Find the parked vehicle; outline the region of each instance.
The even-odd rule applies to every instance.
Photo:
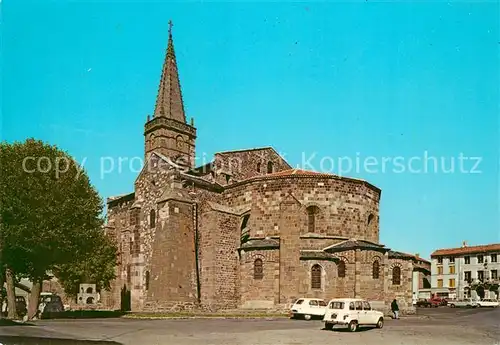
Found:
[[[446,306],[447,305],[447,301],[444,299],[438,297],[434,297],[429,300],[432,305],[432,307]]]
[[[442,306],[447,304],[447,301],[443,299],[435,297],[434,298],[428,299],[422,299],[418,301],[417,302],[417,307],[437,307]]]
[[[367,300],[347,298],[345,299],[334,299],[329,301],[323,320],[325,324],[325,329],[330,330],[336,325],[340,325],[348,328],[352,332],[357,331],[359,326],[373,326],[378,328],[382,328],[384,324],[384,317],[383,313],[372,309],[370,304]]]
[[[64,308],[61,297],[57,295],[53,294],[45,294],[40,297],[39,303],[39,307],[38,309],[39,315],[43,317],[44,314],[55,313],[64,311]]]
[[[466,299],[456,300],[451,300],[448,302],[448,306],[452,308],[459,307],[476,307],[477,305],[477,301],[470,298]]]
[[[300,298],[292,305],[291,310],[292,318],[297,318],[302,317],[306,320],[309,320],[314,317],[322,317],[324,316],[327,304],[323,299],[307,298]]]
[[[20,318],[24,317],[27,313],[27,304],[25,298],[22,296],[15,296],[15,301],[17,317]],[[2,308],[2,312],[5,318],[8,314],[8,309],[9,311],[7,300],[6,298],[3,302]]]
[[[419,299],[416,304],[417,307],[422,307],[426,308],[428,307],[432,307],[432,303],[429,300],[425,299]]]
[[[16,296],[15,300],[16,302],[16,311],[19,317],[24,317],[27,313],[27,304],[25,298],[22,296]]]
[[[499,306],[499,302],[498,300],[490,299],[482,299],[484,300],[477,301],[477,307],[497,307]]]

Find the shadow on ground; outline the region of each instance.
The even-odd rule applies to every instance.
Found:
[[[55,338],[32,337],[22,336],[0,336],[0,344],[5,345],[60,345],[64,344],[71,345],[121,345],[123,344],[113,341],[104,341],[82,340],[75,339]]]
[[[335,326],[332,330],[328,330],[325,328],[324,328],[321,330],[337,332],[343,333],[344,332],[351,333],[364,332],[375,328],[371,327],[358,327],[356,332],[352,332],[348,329],[350,328],[345,327],[335,328]]]
[[[126,312],[120,311],[112,311],[90,310],[76,310],[72,311],[56,312],[50,313],[46,313],[42,314],[42,319],[82,319],[103,318],[118,318],[127,314]]]
[[[0,327],[5,326],[33,326],[35,325],[31,323],[21,322],[22,321],[17,322],[12,320],[6,319],[0,319]]]

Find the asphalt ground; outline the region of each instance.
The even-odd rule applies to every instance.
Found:
[[[181,345],[193,344],[242,345],[252,345],[263,344],[267,345],[284,344],[297,345],[333,343],[338,344],[356,344],[360,345],[373,344],[387,345],[398,344],[432,344],[441,345],[474,344],[495,345],[500,344],[500,308],[492,309],[467,309],[442,307],[429,309],[419,309],[416,316],[403,317],[399,320],[386,319],[383,329],[363,328],[355,333],[348,332],[341,328],[336,328],[332,331],[323,330],[323,322],[316,320],[311,321],[280,319],[186,319],[164,320],[109,319],[63,320],[38,320],[27,325],[7,326],[0,327],[0,343],[5,345],[10,344],[20,345],[25,344],[133,344],[156,345],[170,344]]]

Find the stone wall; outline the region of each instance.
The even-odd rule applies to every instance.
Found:
[[[193,221],[193,205],[189,202],[170,200],[161,205],[160,217],[162,221],[161,228],[157,229],[153,244],[149,288],[147,292],[148,296],[148,306],[156,308],[161,306],[167,307],[172,303],[198,303],[198,280],[196,268],[195,241],[195,231]]]
[[[406,259],[397,259],[391,258],[386,261],[387,263],[385,267],[385,279],[386,289],[384,294],[387,306],[389,306],[393,299],[396,299],[400,308],[403,313],[410,313],[414,312],[414,307],[412,303],[413,289],[412,283],[413,275],[413,261]],[[393,270],[395,267],[399,267],[401,271],[401,275],[400,284],[395,284],[393,280]]]
[[[279,218],[274,215],[281,229],[287,229],[280,236],[279,261],[279,303],[291,303],[299,297],[298,293],[299,289],[300,251],[300,216],[302,207],[298,201],[290,194],[283,200],[279,206],[279,211],[277,214]]]
[[[241,255],[241,266],[240,270],[241,290],[241,307],[246,308],[267,308],[272,307],[278,303],[279,279],[279,252],[276,250],[253,250],[249,251],[243,251]],[[263,266],[263,271],[262,278],[254,279],[254,264],[257,259],[262,260]]]
[[[358,252],[359,260],[359,266],[357,270],[357,282],[360,286],[356,289],[357,295],[370,301],[385,301],[384,291],[385,279],[384,273],[385,267],[385,258],[384,253],[375,251],[363,250]],[[378,268],[378,279],[374,273],[374,263],[376,260],[379,264]]]
[[[337,258],[345,264],[345,277],[338,277],[337,280],[336,296],[341,297],[350,298],[354,298],[356,294],[356,254],[354,250],[351,250],[342,252],[338,253],[334,253]]]
[[[300,234],[304,235],[311,231],[318,235],[363,239],[378,243],[379,239],[379,229],[378,210],[379,194],[370,187],[357,181],[328,178],[306,177],[299,177],[285,178],[265,178],[242,184],[227,187],[223,194],[226,199],[226,205],[233,207],[240,207],[244,205],[251,205],[251,214],[252,222],[250,237],[279,236],[281,232],[279,225],[279,213],[280,205],[289,192],[303,207],[300,213],[300,217],[297,221],[300,228]],[[307,207],[317,206],[319,211],[316,217],[314,229],[309,229]]]
[[[337,267],[336,263],[332,261],[320,260],[301,260],[301,265],[297,276],[299,281],[298,297],[321,298],[327,300],[338,296],[337,287],[339,281]],[[318,264],[321,268],[321,284],[319,289],[312,288],[312,267]]]
[[[212,210],[202,214],[200,218],[200,231],[201,235],[200,248],[201,257],[200,259],[202,304],[210,306],[212,308],[237,308],[239,301],[239,259],[237,249],[240,243],[240,238],[239,229],[240,219],[239,215]]]
[[[272,173],[289,169],[292,167],[272,148],[264,148],[262,149],[232,151],[216,153],[214,161],[214,166],[217,176],[216,181],[222,185],[227,185],[235,182],[242,181],[255,176],[263,176],[269,174],[268,169],[268,163],[272,169]]]
[[[156,167],[154,154],[149,164],[154,165],[136,179],[136,193],[111,203],[108,226],[120,242],[121,261],[114,291],[106,300],[108,305],[116,305],[120,295],[118,291],[124,286],[131,291],[132,310],[157,310],[181,306],[206,308],[210,310],[243,307],[287,305],[304,296],[317,297],[328,299],[338,297],[360,297],[386,304],[393,298],[400,300],[401,309],[411,306],[411,285],[412,259],[390,259],[380,251],[373,250],[351,249],[335,253],[327,259],[301,259],[301,250],[320,251],[330,246],[353,238],[378,243],[379,236],[378,204],[381,191],[361,181],[323,176],[253,176],[246,182],[226,186],[222,193],[199,186],[194,182],[183,183],[173,171]],[[280,245],[279,250],[243,250],[239,253],[242,220],[244,215],[250,215],[247,227],[251,238],[275,237]],[[321,266],[322,281],[320,289],[311,289],[311,268],[316,264]],[[394,265],[400,265],[402,270],[401,285],[391,286],[391,270]],[[255,258],[262,258],[264,274],[262,279],[253,279]],[[311,205],[318,208],[314,221],[314,227],[310,227],[308,209]],[[379,261],[380,278],[373,278],[373,260]],[[338,261],[345,263],[345,277],[338,277]],[[156,225],[152,227],[150,214],[153,209],[156,215]],[[253,155],[246,153],[245,159]]]

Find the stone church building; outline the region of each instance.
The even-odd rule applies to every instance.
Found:
[[[123,308],[135,311],[172,310],[195,308],[210,310],[244,308],[283,308],[299,297],[318,297],[328,299],[338,297],[362,297],[382,306],[397,298],[402,309],[411,308],[415,273],[422,277],[430,271],[429,263],[414,255],[394,251],[379,243],[379,206],[381,190],[367,181],[293,168],[271,147],[255,148],[216,153],[210,164],[195,167],[195,142],[198,134],[193,121],[186,120],[172,36],[170,30],[154,113],[144,124],[145,164],[138,176],[132,193],[108,198],[107,233],[116,240],[119,250],[117,277],[110,292],[102,292],[102,303],[111,308]]]

